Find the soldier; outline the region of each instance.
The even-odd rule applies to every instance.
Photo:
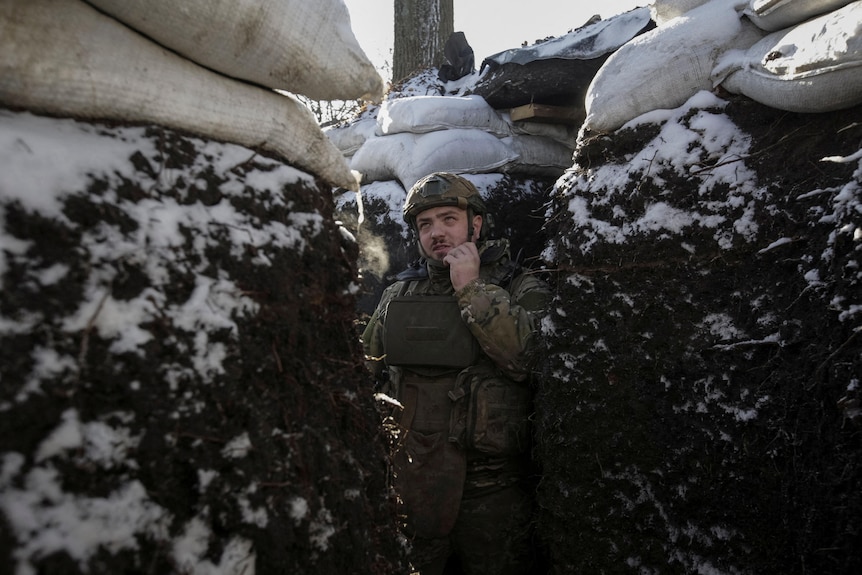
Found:
[[[441,575],[450,556],[456,556],[466,574],[518,574],[531,572],[531,530],[533,498],[528,482],[530,434],[528,423],[531,401],[529,378],[539,321],[549,305],[550,289],[534,275],[521,270],[511,258],[507,240],[488,238],[490,225],[484,202],[471,182],[455,174],[435,173],[420,180],[409,190],[403,210],[404,217],[418,238],[420,264],[401,273],[394,284],[387,288],[361,337],[370,370],[386,381],[385,391],[401,404],[393,415],[399,431],[393,458],[395,488],[401,498],[405,532],[411,538],[413,566],[423,575]]]

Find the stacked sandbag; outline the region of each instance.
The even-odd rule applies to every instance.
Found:
[[[672,109],[681,105],[700,90],[710,90],[714,86],[710,75],[719,58],[728,50],[748,48],[764,36],[764,32],[739,15],[739,0],[711,0],[693,8],[681,11],[680,15],[633,39],[612,54],[598,71],[587,89],[585,100],[586,116],[582,129],[586,132],[606,132],[615,130],[640,115],[659,109]]]
[[[331,190],[311,175],[237,145],[199,139],[156,126],[126,127],[36,116],[28,112],[0,112],[0,458],[0,573],[93,573],[226,574],[309,573],[408,573],[387,476],[386,446],[354,333],[357,246],[334,220]]]
[[[790,25],[768,35],[745,51],[728,54],[713,72],[714,82],[730,92],[744,95],[769,106],[793,112],[816,113],[843,109],[862,104],[862,2],[855,1],[816,17],[801,21],[811,14],[792,12],[787,14],[776,11],[783,7],[792,7],[804,3],[783,2],[772,11],[756,18],[754,22],[768,30],[784,24]],[[816,7],[825,8],[831,3],[815,3]],[[752,9],[763,3],[752,1]],[[756,13],[747,11],[750,17]],[[768,16],[777,16],[769,21]]]
[[[862,431],[862,358],[859,338],[862,327],[862,281],[859,215],[862,210],[862,106],[818,114],[791,114],[742,97],[727,101],[701,90],[679,108],[654,113],[631,129],[580,142],[572,170],[557,182],[554,202],[547,215],[549,268],[556,270],[556,296],[542,330],[547,349],[536,399],[536,456],[541,464],[539,533],[555,573],[857,573],[862,567],[858,522],[862,514],[860,435]]]
[[[700,6],[711,0],[653,0],[649,7],[652,19],[659,27],[674,19],[683,15],[691,10]],[[736,0],[735,4],[739,4],[739,0]],[[744,2],[748,0],[740,0]]]
[[[780,109],[803,112],[826,112],[854,106],[862,101],[862,62],[860,58],[859,3],[846,0],[655,0],[650,10],[658,27],[628,42],[610,56],[596,74],[586,93],[586,117],[583,127],[585,133],[609,132],[644,114],[661,109],[673,109],[701,90],[710,90],[719,87]]]
[[[383,89],[382,80],[358,43],[351,28],[350,16],[342,0],[327,0],[310,3],[304,0],[187,0],[181,3],[170,0],[86,0],[91,4],[162,45],[199,64],[228,76],[249,81],[262,86],[304,95],[314,100],[380,100]]]
[[[324,128],[324,133],[343,155],[349,161],[352,157],[362,146],[366,140],[377,135],[377,128],[376,111],[376,107],[370,114],[367,110],[363,111],[360,115],[349,122]]]
[[[748,5],[744,10],[744,14],[761,29],[768,31],[776,31],[793,26],[811,18],[836,10],[852,2],[849,0],[749,0]]]
[[[361,54],[350,49],[351,59],[343,55],[330,68],[324,66],[333,52],[319,53],[299,49],[305,38],[320,34],[336,47],[350,48],[349,19],[340,0],[293,7],[289,13],[276,2],[215,3],[199,2],[173,9],[174,3],[99,3],[103,9],[117,12],[139,31],[78,0],[12,0],[0,6],[0,105],[53,115],[136,123],[153,123],[265,151],[317,176],[333,186],[357,187],[343,157],[321,131],[313,115],[293,97],[270,89],[290,87],[295,92],[346,98],[379,93],[380,77],[361,64]],[[310,59],[322,64],[311,69],[328,76],[314,76],[316,82],[335,86],[325,95],[303,76]],[[307,27],[325,17],[336,18],[328,26]],[[302,73],[293,70],[292,65],[300,65]],[[213,49],[222,45],[228,52]]]
[[[350,168],[362,175],[363,182],[397,179],[406,190],[422,177],[432,172],[445,171],[460,173],[506,173],[558,177],[571,163],[573,140],[565,141],[566,129],[560,126],[557,138],[541,134],[529,133],[529,128],[516,127],[507,115],[494,109],[479,95],[462,96],[410,96],[384,100],[377,115],[377,129],[374,137],[367,138],[351,159]]]

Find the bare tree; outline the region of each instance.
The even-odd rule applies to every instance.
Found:
[[[322,128],[342,123],[352,119],[362,110],[362,102],[356,100],[342,101],[338,100],[334,101],[321,101],[313,100],[302,95],[295,95],[295,97],[311,111]]]
[[[394,0],[394,20],[393,83],[402,80],[420,70],[440,66],[445,61],[444,48],[447,40],[454,31],[454,15],[453,0]]]

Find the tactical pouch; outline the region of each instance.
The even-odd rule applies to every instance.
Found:
[[[392,299],[386,307],[384,344],[387,364],[401,366],[425,366],[463,368],[473,364],[478,356],[478,344],[462,319],[457,300],[451,296],[401,296]]]
[[[466,457],[463,451],[447,440],[445,432],[422,433],[412,428],[417,408],[418,390],[417,386],[407,386],[404,391],[404,412],[401,423],[406,432],[394,455],[393,462],[395,473],[394,483],[401,500],[401,511],[405,517],[405,528],[408,533],[425,538],[445,537],[450,533],[458,517],[466,476]]]
[[[473,449],[493,456],[507,456],[522,453],[527,449],[529,442],[529,390],[525,384],[509,380],[496,373],[490,373],[485,366],[464,369],[459,375],[456,389],[449,394],[454,403],[450,421],[450,440],[466,449]]]

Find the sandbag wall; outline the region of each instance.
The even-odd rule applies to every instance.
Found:
[[[356,183],[340,153],[323,134],[311,112],[286,91],[319,99],[381,98],[382,80],[351,34],[349,14],[341,0],[331,0],[312,5],[298,1],[246,0],[239,2],[193,2],[183,6],[157,0],[132,2],[94,1],[99,9],[79,0],[11,0],[0,7],[0,105],[51,115],[84,119],[155,124],[264,151],[316,175],[333,186],[356,188]]]
[[[862,413],[859,408],[862,361],[860,333],[862,172],[859,155],[862,108],[810,115],[781,112],[743,98],[721,99],[702,91],[682,106],[639,126],[580,143],[573,172],[559,181],[549,226],[551,269],[559,269],[556,297],[545,330],[548,349],[537,399],[537,459],[542,465],[539,530],[555,573],[852,573],[862,568],[860,548]]]
[[[657,0],[650,7],[657,27],[630,40],[608,57],[588,86],[585,97],[586,118],[582,130],[588,134],[611,132],[639,116],[658,110],[675,108],[699,91],[720,88],[735,94],[742,94],[773,108],[810,113],[847,108],[862,103],[862,33],[858,28],[862,3],[844,0]]]
[[[412,96],[390,93],[379,109],[374,111],[375,124],[370,126],[368,117],[325,132],[350,160],[350,167],[361,174],[363,183],[397,180],[406,191],[422,177],[432,172],[447,171],[458,173],[510,173],[524,176],[557,177],[571,164],[571,154],[574,147],[574,131],[569,126],[526,122],[511,122],[507,113],[494,110],[480,95],[450,96],[440,95]]]
[[[387,485],[385,448],[353,330],[356,246],[333,221],[331,194],[309,175],[242,147],[192,138],[161,128],[121,128],[5,112],[0,117],[0,150],[8,162],[0,174],[0,277],[3,287],[0,309],[0,562],[3,572],[120,573],[141,569],[161,573],[300,573],[331,572],[404,573],[393,505]]]

